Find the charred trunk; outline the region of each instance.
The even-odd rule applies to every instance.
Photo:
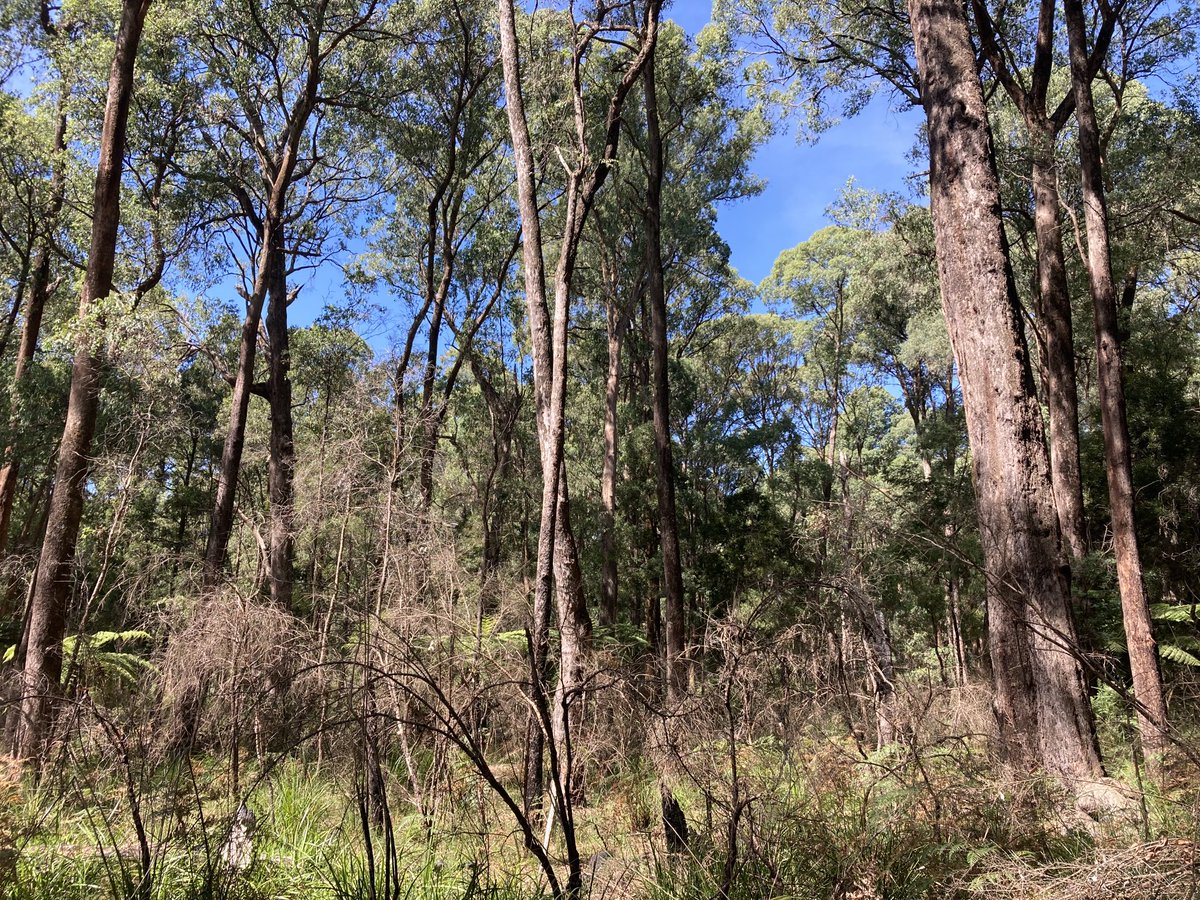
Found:
[[[290,351],[287,310],[290,299],[287,288],[283,231],[281,226],[270,249],[269,278],[269,305],[267,317],[270,418],[271,422],[268,479],[270,511],[268,573],[271,601],[280,609],[291,611],[294,577],[293,571],[295,540],[294,515],[294,481],[295,459],[290,372]]]

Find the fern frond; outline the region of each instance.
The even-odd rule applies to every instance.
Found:
[[[1159,644],[1159,653],[1161,658],[1174,664],[1200,668],[1200,658],[1176,645],[1170,644]]]

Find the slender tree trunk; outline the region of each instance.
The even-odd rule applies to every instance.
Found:
[[[1089,76],[1085,12],[1080,0],[1064,0],[1079,141],[1089,280],[1095,316],[1099,394],[1114,545],[1124,625],[1135,694],[1139,704],[1138,714],[1141,742],[1149,763],[1166,748],[1165,731],[1168,721],[1156,643],[1153,636],[1136,531],[1132,467],[1117,311],[1117,293],[1112,274],[1108,220],[1102,166],[1102,150]]]
[[[294,481],[295,459],[290,372],[290,350],[287,312],[289,301],[286,280],[286,261],[282,227],[274,234],[275,242],[270,248],[269,305],[267,317],[270,417],[269,472],[270,518],[268,575],[272,603],[281,610],[291,610],[294,579],[293,569],[295,549],[294,506]]]
[[[519,392],[503,399],[474,350],[469,347],[466,351],[473,376],[483,395],[488,408],[492,434],[492,463],[479,500],[483,543],[480,574],[482,594],[486,602],[485,613],[494,599],[494,580],[500,566],[501,554],[501,513],[506,512],[507,491],[505,486],[512,463],[512,441],[521,406],[521,396]]]
[[[921,93],[928,120],[931,204],[944,311],[959,370],[973,460],[978,514],[987,580],[988,620],[1000,752],[1009,765],[1020,770],[1041,766],[1071,783],[1102,775],[1093,721],[1079,660],[1068,585],[1060,561],[1060,537],[1041,420],[1000,211],[1000,195],[984,99],[963,8],[952,0],[909,0],[909,13],[920,71]]]
[[[435,409],[434,395],[439,347],[440,331],[444,316],[446,298],[449,291],[452,274],[452,262],[447,260],[444,264],[443,276],[432,299],[432,312],[429,328],[429,342],[423,378],[420,430],[421,436],[419,484],[423,511],[428,511],[432,505],[433,491],[433,474],[440,418]]]
[[[648,175],[646,206],[648,301],[650,314],[653,373],[653,416],[659,537],[663,568],[666,681],[668,699],[677,701],[687,693],[687,674],[685,656],[685,604],[675,492],[675,478],[672,446],[668,368],[668,326],[661,242],[661,216],[664,155],[658,112],[654,57],[652,52],[642,72],[646,106]]]
[[[602,562],[600,609],[600,624],[610,626],[616,623],[618,606],[618,566],[616,542],[616,490],[618,447],[618,406],[620,382],[620,359],[622,339],[629,318],[619,312],[614,298],[607,311],[607,366],[605,386],[604,451],[601,479],[601,528]]]
[[[523,267],[527,312],[532,340],[537,425],[541,455],[542,490],[530,634],[532,679],[537,682],[529,687],[533,696],[544,690],[548,676],[549,629],[553,586],[554,523],[561,456],[561,439],[549,426],[555,406],[552,400],[551,322],[547,299],[533,152],[524,110],[513,0],[500,0],[498,10],[507,113],[512,137],[522,232]],[[531,715],[528,730],[524,800],[526,815],[542,807],[544,736],[536,715]]]
[[[586,651],[592,625],[587,619],[575,545],[567,516],[558,513],[569,504],[563,461],[565,426],[567,330],[572,284],[580,238],[596,194],[606,179],[617,150],[623,104],[656,42],[658,0],[652,0],[638,51],[627,66],[616,91],[608,100],[603,146],[594,165],[590,160],[579,53],[573,54],[572,81],[578,160],[568,173],[566,193],[561,201],[565,224],[555,273],[553,317],[548,308],[533,155],[523,103],[513,0],[498,0],[502,65],[517,181],[527,306],[532,347],[535,392],[543,484],[534,603],[534,678],[541,677],[536,655],[544,620],[538,615],[548,608],[551,588],[557,588],[562,660],[560,679],[571,679]],[[566,743],[556,748],[559,754],[557,780],[561,790],[555,798],[566,840],[569,869],[568,893],[579,891],[580,869],[570,802],[571,760]],[[569,699],[577,686],[569,682],[560,684],[560,699]],[[564,738],[570,726],[565,706],[557,712],[563,717]],[[573,622],[563,618],[564,612],[578,617]]]
[[[1062,217],[1052,128],[1031,125],[1029,131],[1035,154],[1032,168],[1039,291],[1038,310],[1045,342],[1044,365],[1049,416],[1049,444],[1053,492],[1065,551],[1071,561],[1079,561],[1087,552],[1079,449],[1078,404],[1071,308],[1062,235]]]
[[[72,588],[72,566],[79,532],[91,446],[96,426],[102,371],[101,348],[94,345],[95,336],[81,332],[73,362],[67,416],[60,448],[54,488],[32,601],[22,685],[21,719],[16,740],[16,756],[33,759],[41,749],[52,711],[50,698],[58,692],[62,671],[62,643],[65,631],[67,602]],[[124,0],[111,67],[94,192],[92,233],[87,271],[80,303],[81,318],[89,312],[93,304],[107,297],[112,289],[120,211],[120,193],[127,122],[132,93],[135,60],[150,0]]]
[[[263,308],[269,288],[270,272],[273,266],[272,249],[278,242],[274,234],[281,227],[275,216],[269,215],[264,219],[260,244],[258,266],[250,294],[246,297],[247,309],[240,337],[238,361],[231,396],[229,420],[224,441],[213,511],[206,545],[204,582],[207,587],[215,586],[220,580],[225,564],[234,521],[236,492],[244,446],[250,399],[253,389],[259,332]]]
[[[13,377],[10,410],[10,421],[15,428],[18,407],[25,374],[37,350],[44,313],[54,289],[51,277],[52,253],[48,236],[41,244],[32,266],[32,274],[29,280],[29,298],[26,306]],[[50,185],[50,202],[40,226],[47,231],[54,228],[64,203],[62,166],[60,160],[65,150],[67,119],[62,110],[66,98],[60,98],[59,109],[53,142],[54,159]],[[0,556],[6,552],[21,463],[15,446],[8,446],[4,453],[5,466],[0,471]]]

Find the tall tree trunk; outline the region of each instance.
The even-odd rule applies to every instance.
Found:
[[[1060,563],[1060,537],[1041,420],[1000,211],[1000,194],[983,94],[963,8],[952,0],[909,0],[908,7],[920,72],[921,94],[928,121],[931,205],[944,311],[959,370],[973,460],[978,514],[987,580],[988,622],[1000,751],[1007,763],[1018,770],[1040,766],[1072,783],[1102,775],[1093,721],[1080,666],[1068,585]]]
[[[433,492],[433,475],[439,429],[441,418],[435,408],[434,396],[439,348],[440,331],[444,317],[445,304],[451,283],[453,260],[447,259],[443,264],[443,274],[430,304],[432,311],[429,325],[428,348],[422,383],[422,402],[419,428],[421,437],[419,483],[422,507],[427,513],[432,504]]]
[[[10,421],[15,429],[23,378],[37,350],[44,313],[55,286],[51,278],[52,256],[50,235],[47,233],[42,241],[32,265],[32,274],[29,281],[29,298],[26,306],[13,377],[10,407]],[[65,98],[60,96],[59,109],[52,147],[54,156],[50,186],[50,201],[42,219],[41,227],[46,233],[54,228],[65,200],[63,190],[62,157],[65,152],[67,118],[62,110],[65,105]],[[15,446],[8,446],[4,453],[5,466],[0,471],[0,556],[6,552],[21,463]]]
[[[282,610],[292,610],[293,572],[295,541],[294,516],[294,481],[295,459],[290,372],[290,350],[287,312],[289,301],[286,279],[286,260],[282,226],[275,235],[275,242],[271,247],[269,283],[269,306],[267,316],[270,417],[271,421],[268,482],[270,501],[269,556],[268,565],[270,595],[273,605]]]
[[[616,542],[616,491],[618,448],[618,406],[620,382],[620,357],[623,334],[630,318],[619,311],[614,297],[610,302],[607,312],[607,365],[605,386],[604,446],[601,479],[601,531],[602,561],[600,611],[600,624],[610,626],[616,623],[618,612],[618,566]]]
[[[527,311],[532,342],[537,426],[541,456],[542,487],[533,602],[530,630],[532,684],[529,690],[534,699],[545,691],[548,674],[549,629],[553,586],[554,525],[561,458],[561,418],[556,433],[552,423],[555,407],[552,396],[551,324],[546,292],[546,285],[533,153],[524,109],[513,0],[497,0],[507,112],[513,144],[522,232],[523,269]],[[541,807],[544,743],[541,723],[531,715],[528,731],[524,799],[526,815]]]
[[[580,583],[572,574],[578,570],[577,554],[568,518],[557,513],[568,503],[563,462],[566,386],[567,327],[573,277],[580,238],[595,196],[606,179],[617,153],[623,104],[656,41],[658,0],[651,0],[640,45],[609,101],[604,126],[604,142],[595,164],[591,164],[578,48],[571,59],[578,161],[568,174],[566,194],[561,201],[565,224],[555,273],[553,318],[548,307],[533,153],[523,102],[513,0],[498,0],[502,68],[517,179],[527,309],[531,336],[537,420],[543,484],[534,595],[532,634],[534,678],[541,677],[545,664],[537,659],[541,628],[547,629],[551,589],[558,588],[558,612],[587,616]],[[569,887],[579,888],[578,850],[574,842],[569,798],[570,767],[567,753],[561,753],[557,781],[563,790],[556,798],[564,828],[571,874]],[[568,647],[569,641],[590,637],[590,620],[563,621],[560,617],[561,651],[567,676],[587,650],[586,643]],[[530,761],[527,774],[540,767],[540,759]],[[555,561],[556,547],[569,556]],[[563,697],[570,697],[572,685],[567,684]],[[561,576],[555,586],[556,568]],[[526,782],[527,799],[532,787]]]
[[[1055,158],[1053,128],[1030,124],[1030,137],[1034,147],[1032,178],[1035,207],[1035,229],[1039,288],[1038,311],[1045,342],[1044,366],[1049,414],[1049,446],[1053,492],[1065,551],[1072,561],[1079,561],[1087,552],[1079,449],[1078,404],[1071,308],[1062,235],[1062,217]]]
[[[225,564],[234,521],[236,492],[244,446],[250,399],[254,389],[255,364],[262,312],[269,288],[270,273],[274,265],[272,248],[278,244],[275,234],[281,227],[276,216],[268,214],[263,220],[257,269],[251,291],[246,297],[247,310],[240,337],[237,368],[234,376],[228,425],[223,446],[218,480],[205,555],[204,582],[207,587],[215,586],[220,580]]]
[[[1117,312],[1117,293],[1112,274],[1109,228],[1102,168],[1102,151],[1088,68],[1086,21],[1081,0],[1064,0],[1078,132],[1087,250],[1087,264],[1095,318],[1099,394],[1114,545],[1124,625],[1135,694],[1139,704],[1138,717],[1142,745],[1150,764],[1166,748],[1165,733],[1168,720],[1156,644],[1153,636],[1136,531],[1131,457]]]
[[[1065,556],[1072,562],[1085,556],[1087,548],[1079,454],[1078,408],[1071,307],[1062,236],[1062,220],[1055,143],[1075,104],[1070,93],[1051,110],[1047,104],[1054,71],[1056,0],[1040,0],[1031,64],[1024,75],[1015,71],[1015,57],[1003,27],[997,26],[983,0],[972,0],[982,53],[1023,118],[1032,153],[1031,175],[1034,203],[1034,223],[1037,252],[1037,306],[1045,388],[1049,413],[1049,441],[1052,483]],[[1097,55],[1089,63],[1089,77],[1093,77],[1114,33],[1112,16],[1103,19],[1097,38]]]
[[[40,751],[52,711],[50,698],[58,692],[62,671],[62,643],[65,631],[67,602],[72,588],[72,567],[82,514],[89,455],[96,426],[102,371],[101,348],[94,345],[95,336],[81,332],[73,362],[67,414],[55,477],[55,484],[32,600],[22,684],[21,717],[16,738],[16,756],[32,759]],[[110,72],[94,191],[92,232],[88,264],[80,305],[81,318],[89,312],[93,304],[107,297],[112,289],[120,211],[120,192],[125,142],[136,55],[150,0],[124,0]]]
[[[672,446],[668,368],[668,327],[661,240],[662,193],[664,153],[658,112],[654,57],[652,52],[642,72],[646,107],[648,176],[646,199],[646,241],[648,288],[647,296],[651,322],[651,348],[653,367],[653,416],[659,537],[663,568],[666,682],[668,700],[678,700],[687,693],[687,674],[685,656],[685,604],[675,492],[675,479]]]

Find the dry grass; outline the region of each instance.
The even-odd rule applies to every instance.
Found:
[[[996,854],[986,859],[986,870],[957,886],[965,895],[990,900],[1192,900],[1200,895],[1200,848],[1195,842],[1179,839],[1162,839],[1125,848],[1098,850],[1087,859],[1039,865],[1033,864],[1018,856]]]

